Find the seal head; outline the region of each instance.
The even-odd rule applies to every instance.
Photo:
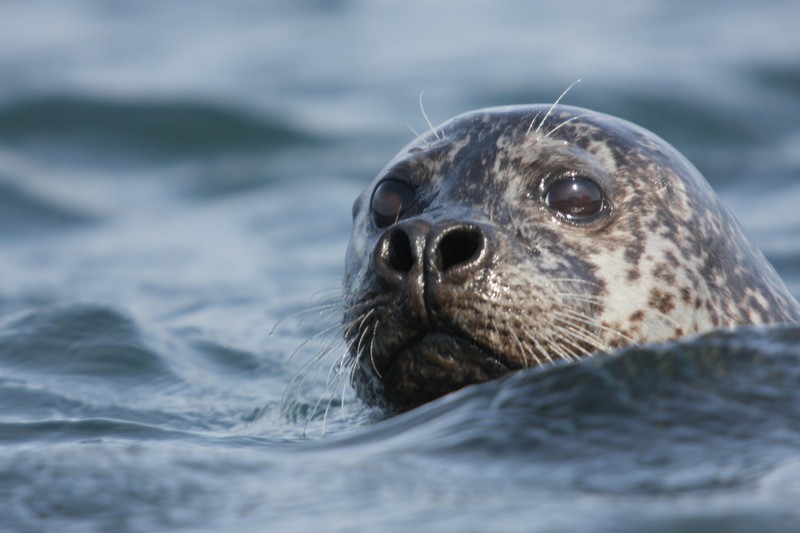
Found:
[[[655,135],[629,122],[583,109],[535,105],[484,109],[458,116],[408,145],[387,165],[353,205],[354,225],[347,253],[344,282],[344,330],[355,387],[363,401],[404,411],[464,386],[496,378],[511,371],[559,360],[571,360],[624,345],[659,342],[718,328],[800,321],[800,307],[763,255],[750,242],[699,172],[678,152]]]

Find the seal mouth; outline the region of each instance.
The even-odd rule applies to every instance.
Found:
[[[508,358],[504,358],[491,349],[480,345],[470,338],[444,331],[424,332],[412,339],[397,351],[381,377],[386,398],[401,410],[407,410],[459,389],[465,386],[495,379],[521,367],[509,364]]]
[[[462,364],[474,357],[479,357],[483,360],[492,361],[493,364],[501,365],[510,371],[511,367],[503,362],[497,353],[491,348],[478,343],[472,338],[459,334],[446,331],[429,331],[419,335],[406,344],[400,351],[412,350],[430,352],[426,354],[435,359],[436,358],[455,361]]]

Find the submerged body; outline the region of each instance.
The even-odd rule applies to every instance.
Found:
[[[673,148],[653,134],[623,120],[577,108],[544,106],[520,106],[480,110],[456,117],[407,146],[383,170],[354,204],[354,226],[346,258],[344,330],[356,389],[364,400],[403,411],[469,384],[485,381],[512,371],[557,360],[570,360],[625,345],[660,342],[715,329],[757,324],[800,322],[800,307],[763,255],[748,239],[698,171]]]

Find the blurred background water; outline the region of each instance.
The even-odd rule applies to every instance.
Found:
[[[393,530],[796,531],[800,490],[800,403],[797,328],[713,335],[663,349],[624,352],[615,358],[528,372],[455,394],[406,415],[381,422],[325,376],[342,351],[340,346],[308,372],[302,366],[336,338],[336,314],[321,307],[336,301],[353,199],[388,159],[426,125],[419,108],[420,92],[433,122],[480,106],[549,102],[580,77],[564,102],[624,117],[662,136],[695,162],[798,296],[800,285],[800,4],[794,1],[622,2],[369,2],[364,0],[112,2],[97,0],[34,0],[0,3],[0,511],[0,527],[10,530],[106,531]]]

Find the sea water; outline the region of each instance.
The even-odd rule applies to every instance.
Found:
[[[358,403],[336,370],[344,350],[337,331],[340,282],[352,201],[391,156],[427,126],[419,100],[434,123],[479,106],[552,102],[579,77],[564,102],[620,116],[658,133],[695,162],[796,294],[800,295],[800,187],[800,5],[794,2],[646,2],[597,3],[289,1],[106,2],[87,0],[43,0],[0,4],[0,529],[26,531],[350,531],[354,530],[687,531],[796,531],[800,522],[800,328],[748,328],[527,371],[460,391],[405,414],[388,419]]]

